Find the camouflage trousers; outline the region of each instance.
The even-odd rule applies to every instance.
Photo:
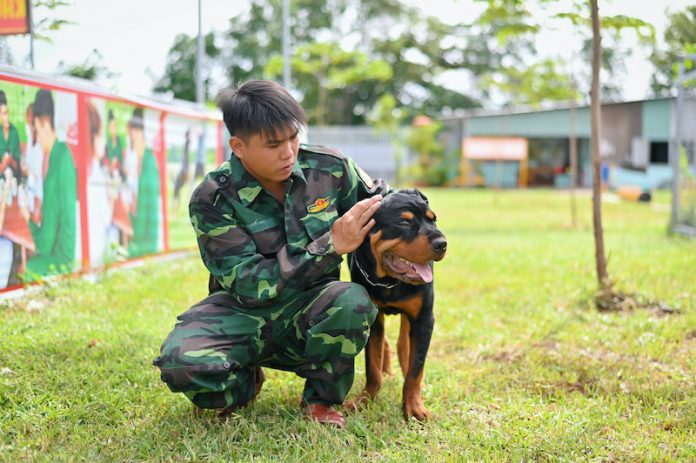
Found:
[[[200,302],[178,317],[175,327],[163,343],[160,356],[153,363],[161,369],[161,378],[173,392],[181,392],[197,406],[203,408],[220,408],[243,404],[253,399],[255,392],[256,367],[260,366],[295,372],[306,380],[302,398],[305,403],[341,404],[352,386],[354,375],[354,358],[365,346],[371,325],[376,318],[377,310],[363,287],[353,283],[329,281],[310,288],[292,298],[270,307],[254,308],[243,308],[224,292],[215,293]]]

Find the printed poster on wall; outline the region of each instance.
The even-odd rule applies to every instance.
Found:
[[[77,189],[77,146],[78,142],[77,99],[75,94],[27,85],[0,82],[0,118],[2,127],[0,135],[0,242],[0,288],[38,280],[46,276],[73,272],[81,258],[80,216]]]

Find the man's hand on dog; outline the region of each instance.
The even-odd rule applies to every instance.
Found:
[[[358,202],[347,212],[335,221],[332,227],[331,231],[335,252],[340,255],[349,253],[357,249],[363,241],[370,229],[374,226],[375,222],[372,217],[380,206],[382,198],[382,195],[376,195]]]

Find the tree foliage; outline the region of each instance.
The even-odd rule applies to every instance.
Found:
[[[192,37],[185,34],[178,34],[175,39],[174,44],[168,52],[164,75],[158,80],[153,89],[156,93],[170,93],[174,98],[192,101],[196,101],[196,89],[195,78],[197,43],[197,37]],[[205,56],[203,62],[203,73],[205,77],[203,81],[205,95],[210,95],[209,90],[212,83],[211,71],[220,52],[215,42],[215,34],[211,32],[204,36],[204,46]]]
[[[323,122],[329,124],[349,124],[364,123],[366,115],[380,97],[388,93],[394,95],[398,106],[408,111],[411,117],[419,113],[438,115],[443,107],[464,108],[479,105],[475,98],[447,88],[438,81],[439,75],[446,70],[468,68],[475,74],[496,64],[485,47],[478,46],[478,39],[463,26],[449,26],[434,18],[427,17],[398,0],[296,0],[291,3],[291,38],[294,51],[293,67],[294,71],[293,86],[315,123],[321,117]],[[214,60],[223,67],[227,79],[218,86],[233,85],[250,79],[277,76],[281,49],[282,27],[280,0],[251,0],[249,8],[231,19],[229,29],[221,34],[220,54]],[[172,77],[179,60],[170,59],[165,74],[155,87],[159,91],[169,90],[176,95],[182,95],[171,88],[174,82],[193,81],[193,76],[182,73],[180,79]],[[335,73],[321,66],[322,54],[341,60],[346,59],[347,50],[355,50]],[[170,51],[171,57],[180,56],[184,44],[194,53],[195,46],[177,41]],[[313,69],[322,70],[323,75],[313,75]],[[388,68],[392,70],[390,78],[384,79]],[[316,106],[325,103],[323,109]],[[362,62],[362,70],[357,67]]]
[[[668,13],[669,23],[664,32],[664,39],[666,46],[666,50],[655,50],[650,59],[656,68],[651,80],[651,88],[656,96],[670,96],[676,76],[676,66],[680,57],[688,53],[696,53],[696,5],[692,5],[681,11]]]
[[[54,16],[55,11],[61,7],[72,5],[71,1],[61,0],[32,0],[32,11],[33,33],[35,39],[52,43],[50,33],[58,31],[67,25],[75,25],[76,23],[72,21]]]
[[[110,78],[115,76],[115,73],[111,72],[103,63],[103,56],[97,49],[93,49],[83,63],[70,65],[62,61],[59,62],[58,67],[58,72],[61,74],[77,77],[93,81],[97,81],[101,78]]]
[[[384,60],[369,60],[365,52],[344,50],[336,43],[311,43],[298,48],[292,58],[291,65],[297,84],[296,88],[302,95],[303,103],[308,109],[310,123],[324,125],[329,120],[341,120],[337,115],[329,114],[334,112],[350,114],[355,111],[356,107],[346,107],[347,104],[353,104],[354,100],[346,97],[358,93],[360,86],[365,86],[375,82],[386,82],[393,77],[392,67]],[[276,55],[267,65],[264,73],[266,77],[277,78],[282,75],[282,58]]]
[[[588,13],[588,2],[584,0],[574,0],[571,4],[554,0],[539,0],[535,2],[520,0],[476,0],[486,5],[486,9],[476,21],[494,29],[482,35],[486,37],[494,37],[502,44],[513,42],[520,43],[515,51],[506,53],[504,65],[483,76],[482,83],[492,91],[498,91],[508,103],[524,103],[534,106],[551,101],[567,101],[589,93],[590,66],[583,66],[576,70],[577,66],[573,61],[573,54],[580,61],[589,63],[592,59],[592,46],[591,19]],[[623,15],[602,17],[601,23],[605,42],[602,67],[609,77],[602,82],[602,93],[608,99],[619,98],[622,93],[618,77],[626,72],[625,61],[631,51],[624,41],[625,31],[633,31],[641,46],[652,47],[655,41],[655,31],[652,25],[640,19]],[[542,23],[547,27],[559,22],[567,28],[568,23],[577,26],[575,31],[581,38],[581,47],[575,53],[571,50],[560,50],[558,56],[541,58],[534,53],[534,43]],[[533,6],[539,10],[535,19],[531,12]],[[565,10],[554,12],[560,8]]]

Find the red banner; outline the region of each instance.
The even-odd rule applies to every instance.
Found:
[[[0,0],[0,35],[25,34],[30,33],[30,16],[29,12],[30,4],[30,0]]]

